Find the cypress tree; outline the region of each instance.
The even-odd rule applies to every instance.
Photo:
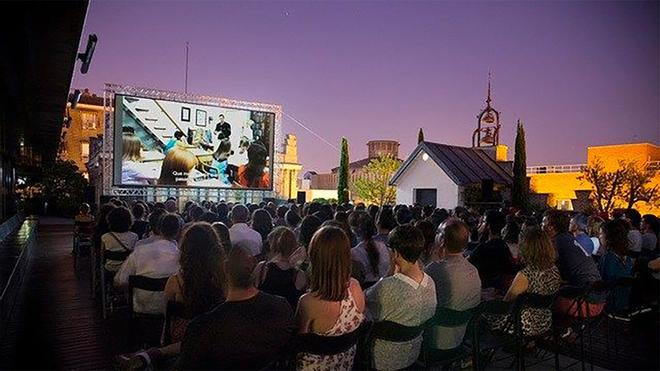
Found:
[[[523,124],[519,119],[517,125],[517,132],[515,142],[515,152],[513,174],[512,205],[523,210],[528,207],[528,186],[526,170],[526,159],[525,134]]]
[[[420,128],[418,134],[418,144],[424,141],[424,135],[423,130],[424,129]]]
[[[349,202],[348,180],[349,174],[349,164],[348,143],[345,137],[342,137],[341,144],[341,152],[338,183],[337,186],[337,191],[338,197],[337,201],[339,205]]]

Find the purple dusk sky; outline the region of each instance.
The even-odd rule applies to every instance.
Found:
[[[374,139],[395,139],[401,143],[400,156],[404,159],[416,144],[418,128],[423,127],[426,140],[469,147],[478,112],[484,107],[488,68],[493,74],[493,106],[503,114],[502,142],[513,148],[516,121],[519,117],[525,124],[529,165],[582,163],[586,160],[586,146],[632,142],[660,142],[660,9],[657,1],[493,2],[271,2],[261,1],[239,2],[132,2],[91,0],[80,50],[84,48],[89,33],[97,33],[99,40],[88,75],[75,74],[71,88],[88,88],[100,94],[106,82],[184,91],[185,41],[190,41],[189,92],[282,104],[285,111],[337,146],[342,135],[349,139],[351,161],[366,157],[366,141]],[[324,172],[338,164],[339,153],[285,117],[282,131],[297,134],[299,159],[306,169]]]

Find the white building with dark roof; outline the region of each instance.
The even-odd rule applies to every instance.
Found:
[[[389,182],[397,188],[397,204],[419,204],[423,206],[429,205],[440,208],[452,209],[458,206],[494,206],[510,200],[510,189],[513,181],[512,174],[512,162],[508,160],[508,147],[499,143],[499,135],[501,126],[500,113],[492,107],[490,76],[489,76],[486,106],[477,117],[477,126],[472,135],[472,147],[464,147],[424,141],[418,144]]]

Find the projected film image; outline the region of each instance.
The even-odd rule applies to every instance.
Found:
[[[201,187],[223,188],[272,189],[272,151],[275,113],[254,111],[130,96],[116,95],[114,157],[115,185],[128,186]]]

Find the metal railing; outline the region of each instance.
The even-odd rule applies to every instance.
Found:
[[[572,164],[570,165],[551,165],[535,166],[527,167],[527,174],[534,174],[557,173],[564,173],[581,172],[586,166],[586,164]]]
[[[572,164],[570,165],[549,165],[535,166],[527,167],[527,174],[536,174],[559,173],[573,173],[582,172],[587,165],[585,164]],[[656,171],[660,171],[660,160],[658,161],[648,161],[646,164],[648,170]]]
[[[649,161],[647,164],[647,169],[650,170],[656,171],[660,171],[660,160],[658,161]]]

